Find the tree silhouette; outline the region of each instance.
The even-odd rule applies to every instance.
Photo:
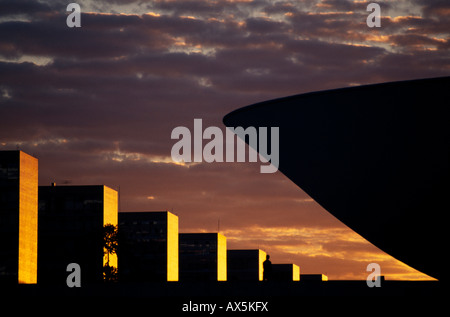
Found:
[[[117,268],[113,266],[110,266],[109,259],[110,261],[110,255],[117,254],[118,246],[118,226],[111,224],[106,224],[103,228],[103,241],[104,253],[107,257],[107,261],[103,268],[103,276],[105,281],[117,281],[118,275]]]

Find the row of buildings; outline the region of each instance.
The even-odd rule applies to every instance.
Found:
[[[263,280],[263,263],[267,254],[261,250],[228,250],[225,236],[219,233],[178,233],[178,216],[167,211],[153,212],[118,212],[118,192],[104,185],[92,186],[38,186],[38,160],[22,151],[0,151],[0,283],[49,284],[66,284],[67,264],[76,263],[81,267],[81,284],[101,282],[105,277],[105,267],[113,268],[120,282],[127,283],[158,281],[208,281]],[[272,264],[273,279],[296,281],[307,278],[326,280],[324,275],[300,275],[300,268],[294,264]],[[117,252],[107,252],[104,227],[109,224],[117,226]]]

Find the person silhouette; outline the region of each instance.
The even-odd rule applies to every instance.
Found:
[[[264,281],[268,281],[271,279],[272,271],[272,264],[270,260],[270,255],[266,255],[266,259],[263,263],[263,279]]]

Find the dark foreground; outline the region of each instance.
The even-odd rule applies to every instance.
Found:
[[[277,307],[295,306],[299,304],[296,297],[307,296],[338,296],[342,295],[359,296],[379,296],[392,295],[421,296],[434,296],[442,294],[442,283],[435,281],[383,281],[380,287],[369,288],[365,281],[328,281],[324,282],[306,281],[298,282],[201,282],[195,283],[179,282],[157,283],[122,284],[116,283],[92,285],[82,285],[78,288],[70,288],[66,286],[53,286],[31,285],[0,286],[0,291],[4,297],[25,298],[82,298],[95,297],[128,298],[144,298],[150,301],[154,306],[163,305],[165,309],[181,312],[184,304],[191,304],[190,308],[195,309],[193,304],[208,303],[215,303],[225,309],[229,301],[233,302],[265,302],[273,311]],[[165,305],[169,302],[171,303],[170,307]]]

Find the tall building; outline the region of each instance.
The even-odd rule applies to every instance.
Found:
[[[183,233],[179,235],[180,259],[180,281],[227,281],[227,260],[226,237],[219,233]]]
[[[299,281],[300,279],[300,268],[298,265],[294,264],[272,264],[272,276],[274,280],[283,281]]]
[[[164,281],[178,281],[178,217],[167,211],[160,212],[119,212],[119,246],[120,250],[119,263],[119,278],[121,282]]]
[[[228,281],[263,281],[263,263],[266,259],[266,254],[263,250],[257,249],[253,249],[249,250],[227,250],[227,263]]]
[[[38,214],[38,160],[35,158],[21,151],[0,151],[0,283],[7,282],[15,283],[32,284],[37,283],[37,236]]]
[[[106,264],[117,269],[117,254],[108,254],[104,247],[104,225],[109,224],[117,225],[118,215],[118,195],[116,191],[104,185],[84,186],[39,186],[39,206],[38,279],[39,283],[65,284],[68,275],[67,264],[76,263],[80,265],[81,273],[81,284],[103,281],[103,271]]]

